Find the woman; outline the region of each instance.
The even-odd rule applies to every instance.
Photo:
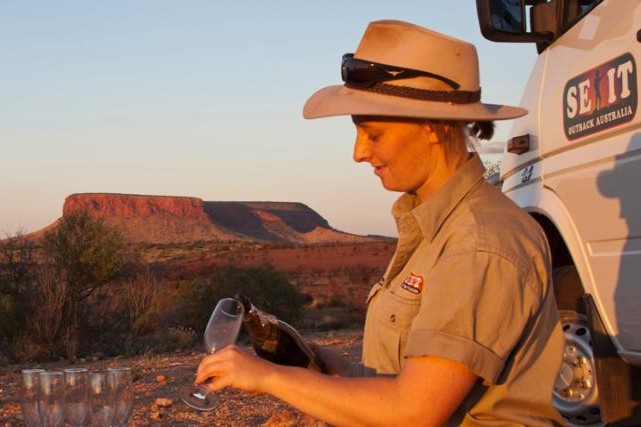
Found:
[[[481,104],[476,50],[472,45],[402,21],[377,21],[369,25],[355,54],[343,56],[342,75],[345,85],[323,88],[309,99],[303,111],[306,118],[350,114],[357,130],[353,160],[370,163],[386,189],[403,193],[393,207],[399,234],[397,249],[382,280],[369,291],[362,366],[352,366],[326,350],[320,352],[332,376],[302,369],[274,365],[232,346],[202,360],[196,382],[210,381],[213,390],[229,387],[271,394],[315,417],[336,425],[528,425],[553,425],[563,423],[551,402],[551,393],[562,358],[563,341],[550,282],[550,259],[545,238],[537,224],[483,178],[484,168],[477,155],[469,153],[467,143],[470,137],[491,138],[493,120],[513,118],[527,113],[521,108]]]

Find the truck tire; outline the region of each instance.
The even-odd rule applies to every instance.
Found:
[[[599,395],[596,377],[596,363],[592,346],[592,334],[582,301],[583,291],[575,266],[566,266],[554,270],[554,286],[560,318],[565,338],[565,346],[563,362],[553,393],[554,404],[557,409],[570,425],[583,426],[601,426],[601,412],[599,406]]]

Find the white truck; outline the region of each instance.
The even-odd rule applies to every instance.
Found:
[[[553,395],[556,406],[571,425],[641,425],[641,117],[637,116],[639,75],[636,64],[641,61],[641,0],[476,0],[481,31],[485,38],[498,42],[529,42],[535,44],[538,54],[521,101],[530,113],[514,122],[501,162],[502,190],[535,218],[545,231],[553,254],[554,288],[566,338],[564,361]]]

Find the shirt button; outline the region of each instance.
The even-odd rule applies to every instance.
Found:
[[[395,323],[396,319],[396,315],[395,314],[391,314],[389,318],[390,322],[391,323]]]

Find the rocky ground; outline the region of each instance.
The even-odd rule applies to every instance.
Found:
[[[263,426],[268,427],[313,426],[325,426],[325,424],[305,415],[288,405],[267,395],[251,395],[241,391],[227,390],[220,393],[220,406],[212,412],[198,412],[186,406],[177,395],[180,387],[191,382],[197,365],[203,355],[196,352],[141,356],[133,358],[117,358],[77,364],[93,371],[113,366],[131,366],[134,370],[135,403],[129,426],[159,425],[164,426]],[[24,425],[20,408],[21,369],[32,366],[13,365],[0,368],[0,426],[11,427]],[[360,328],[307,335],[310,341],[325,346],[331,346],[353,360],[358,360],[360,356],[362,335]],[[38,365],[47,369],[62,369],[70,366],[65,362]]]

